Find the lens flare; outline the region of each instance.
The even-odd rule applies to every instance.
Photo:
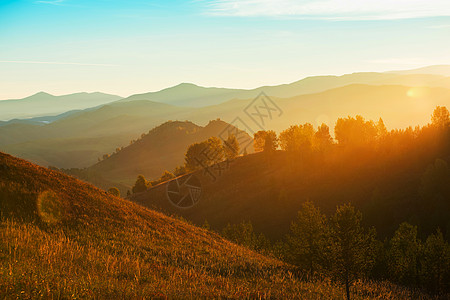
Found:
[[[62,214],[62,210],[60,201],[58,196],[55,192],[51,191],[45,191],[40,193],[37,200],[37,211],[40,218],[43,222],[51,224],[56,223],[61,220]]]

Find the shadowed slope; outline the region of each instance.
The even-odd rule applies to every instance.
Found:
[[[149,179],[156,179],[166,170],[172,171],[178,166],[184,164],[184,155],[187,149],[191,144],[203,141],[213,136],[218,137],[222,133],[229,128],[235,128],[225,122],[218,120],[213,120],[203,127],[187,121],[183,122],[179,121],[169,122],[163,124],[151,130],[139,140],[115,154],[87,169],[87,172],[94,172],[103,178],[113,183],[118,183],[130,186],[134,183],[138,174],[142,174]],[[250,140],[250,146],[246,145],[249,153],[253,153],[252,139],[249,135],[245,134],[246,138],[244,141],[248,143]],[[111,186],[104,186],[105,189]]]
[[[304,282],[296,279],[290,266],[235,245],[212,233],[112,196],[92,186],[67,176],[0,153],[0,206],[2,213],[0,228],[0,296],[27,298],[45,297],[112,298],[170,297],[175,298],[219,297],[234,298],[299,298],[303,299],[332,298],[342,298],[343,291],[329,282]],[[409,291],[386,284],[365,284],[358,282],[354,299],[373,297],[404,298],[413,296]],[[11,217],[18,219],[24,221],[12,221]],[[413,295],[418,299],[422,295]]]

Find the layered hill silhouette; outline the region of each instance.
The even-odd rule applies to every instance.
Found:
[[[273,86],[265,86],[247,90],[241,89],[218,88],[214,87],[203,87],[190,83],[184,83],[159,91],[132,95],[120,101],[124,102],[138,100],[147,100],[180,106],[193,107],[202,107],[220,104],[233,99],[240,99],[253,98],[262,92],[270,96],[284,98],[294,97],[300,95],[318,93],[328,90],[352,84],[387,85],[424,86],[450,88],[449,76],[450,76],[449,66],[431,66],[415,70],[385,72],[387,73],[367,72],[353,73],[340,76],[316,76],[308,77],[292,83]]]
[[[448,105],[450,97],[450,77],[433,74],[414,74],[417,70],[409,74],[385,73],[357,73],[340,76],[323,76],[309,77],[290,84],[262,87],[250,90],[215,88],[206,88],[190,84],[183,84],[157,92],[136,95],[104,105],[79,111],[71,111],[63,115],[27,120],[16,120],[0,124],[0,150],[27,159],[44,166],[55,166],[59,168],[84,168],[95,164],[100,156],[113,153],[116,148],[126,146],[146,131],[169,120],[188,120],[203,126],[211,119],[220,118],[229,123],[240,117],[246,124],[237,125],[251,135],[262,127],[248,117],[246,108],[256,105],[255,98],[263,92],[275,101],[282,110],[282,116],[264,124],[264,129],[282,130],[293,124],[307,122],[317,125],[324,123],[332,126],[338,116],[367,112],[365,116],[374,119],[383,118],[388,128],[403,128],[411,125],[410,120],[414,119],[416,124],[425,124],[434,107],[438,105]],[[424,71],[430,73],[443,71],[432,68]]]
[[[0,295],[26,298],[47,297],[65,297],[136,298],[201,298],[205,297],[244,298],[260,297],[313,299],[320,298],[341,298],[344,290],[328,282],[305,282],[298,279],[291,267],[275,259],[266,257],[226,241],[216,234],[110,195],[90,185],[63,174],[40,167],[0,152],[0,207],[1,211],[0,228],[0,266],[5,272],[0,272]],[[412,297],[409,291],[376,284],[357,284],[355,296],[362,297],[368,294],[384,298],[386,291],[398,298]]]
[[[93,110],[89,109],[74,113],[67,117],[45,125],[36,125],[19,123],[0,126],[0,149],[18,156],[26,158],[41,165],[67,168],[76,167],[86,167],[96,163],[99,157],[106,153],[112,153],[118,147],[129,145],[130,140],[136,139],[144,132],[169,120],[187,120],[186,115],[190,111],[184,108],[148,101],[134,101],[129,103],[120,103],[116,102]]]
[[[138,138],[144,132],[169,120],[188,120],[200,125],[205,125],[212,119],[219,118],[229,123],[239,118],[245,123],[237,122],[237,126],[251,134],[261,129],[245,112],[249,106],[248,114],[254,113],[251,109],[256,105],[262,105],[256,98],[230,100],[221,104],[198,108],[189,108],[143,100],[124,102],[120,101],[106,105],[96,109],[78,112],[48,124],[39,126],[30,124],[11,124],[0,127],[0,149],[7,152],[30,160],[44,166],[55,166],[60,168],[85,167],[92,165],[104,154],[114,152],[116,148],[128,145],[130,141]],[[314,94],[302,95],[289,98],[270,97],[282,110],[282,116],[274,115],[272,119],[266,119],[265,129],[282,130],[293,124],[309,122],[316,126],[325,123],[332,127],[337,118],[346,115],[354,115],[363,112],[366,117],[373,119],[383,118],[388,128],[404,128],[411,125],[411,120],[420,125],[426,124],[435,106],[439,105],[443,106],[448,105],[450,98],[450,89],[423,87],[389,86],[385,85],[378,86],[354,84]]]
[[[0,121],[7,121],[13,119],[19,119],[40,117],[52,115],[56,115],[73,110],[90,108],[119,100],[123,97],[107,94],[97,92],[93,93],[78,93],[59,96],[55,96],[44,92],[40,92],[31,96],[21,99],[4,100],[0,101]]]
[[[213,120],[203,127],[190,122],[173,121],[167,122],[151,130],[137,141],[98,163],[88,168],[84,171],[88,174],[93,173],[107,181],[100,186],[106,189],[112,186],[124,186],[130,188],[134,183],[138,174],[142,174],[147,178],[157,179],[165,170],[173,171],[176,167],[184,164],[184,155],[188,147],[192,144],[206,140],[211,137],[219,137],[227,138],[229,131],[236,132],[237,128],[229,124],[219,120]],[[240,136],[241,147],[246,147],[248,154],[253,152],[252,138],[244,132]]]
[[[428,66],[420,68],[409,70],[405,70],[391,71],[387,73],[406,74],[428,74],[446,76],[450,76],[450,65],[431,65],[433,66]]]

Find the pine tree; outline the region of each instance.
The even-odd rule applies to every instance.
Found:
[[[421,244],[417,237],[417,227],[405,222],[399,226],[390,242],[389,257],[389,261],[390,273],[393,279],[398,282],[404,284],[416,284],[418,280],[418,260],[421,250],[422,245]]]
[[[346,295],[348,300],[350,299],[350,286],[354,280],[362,277],[372,267],[374,259],[371,255],[370,250],[371,245],[375,239],[374,232],[365,233],[361,225],[362,214],[352,206],[347,204],[337,208],[336,212],[331,220],[331,245],[333,253],[333,272],[337,279],[344,283],[346,290]]]
[[[444,290],[448,290],[450,287],[450,246],[444,239],[441,231],[438,229],[436,233],[429,236],[425,243],[423,254],[423,276],[426,287],[435,294],[441,294]]]
[[[287,238],[289,250],[289,260],[294,264],[308,271],[311,277],[317,272],[323,269],[326,261],[327,246],[329,241],[329,231],[325,215],[322,214],[319,209],[314,206],[313,203],[308,201],[302,205],[302,209],[298,212],[297,219],[291,223],[291,230]]]
[[[143,175],[139,175],[137,178],[137,179],[134,186],[133,185],[132,192],[134,193],[138,193],[143,192],[147,190],[147,182],[144,176]]]

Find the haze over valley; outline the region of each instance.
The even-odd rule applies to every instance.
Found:
[[[450,299],[450,45],[450,2],[446,0],[376,1],[336,0],[100,1],[72,0],[0,1],[0,299],[446,299]]]

